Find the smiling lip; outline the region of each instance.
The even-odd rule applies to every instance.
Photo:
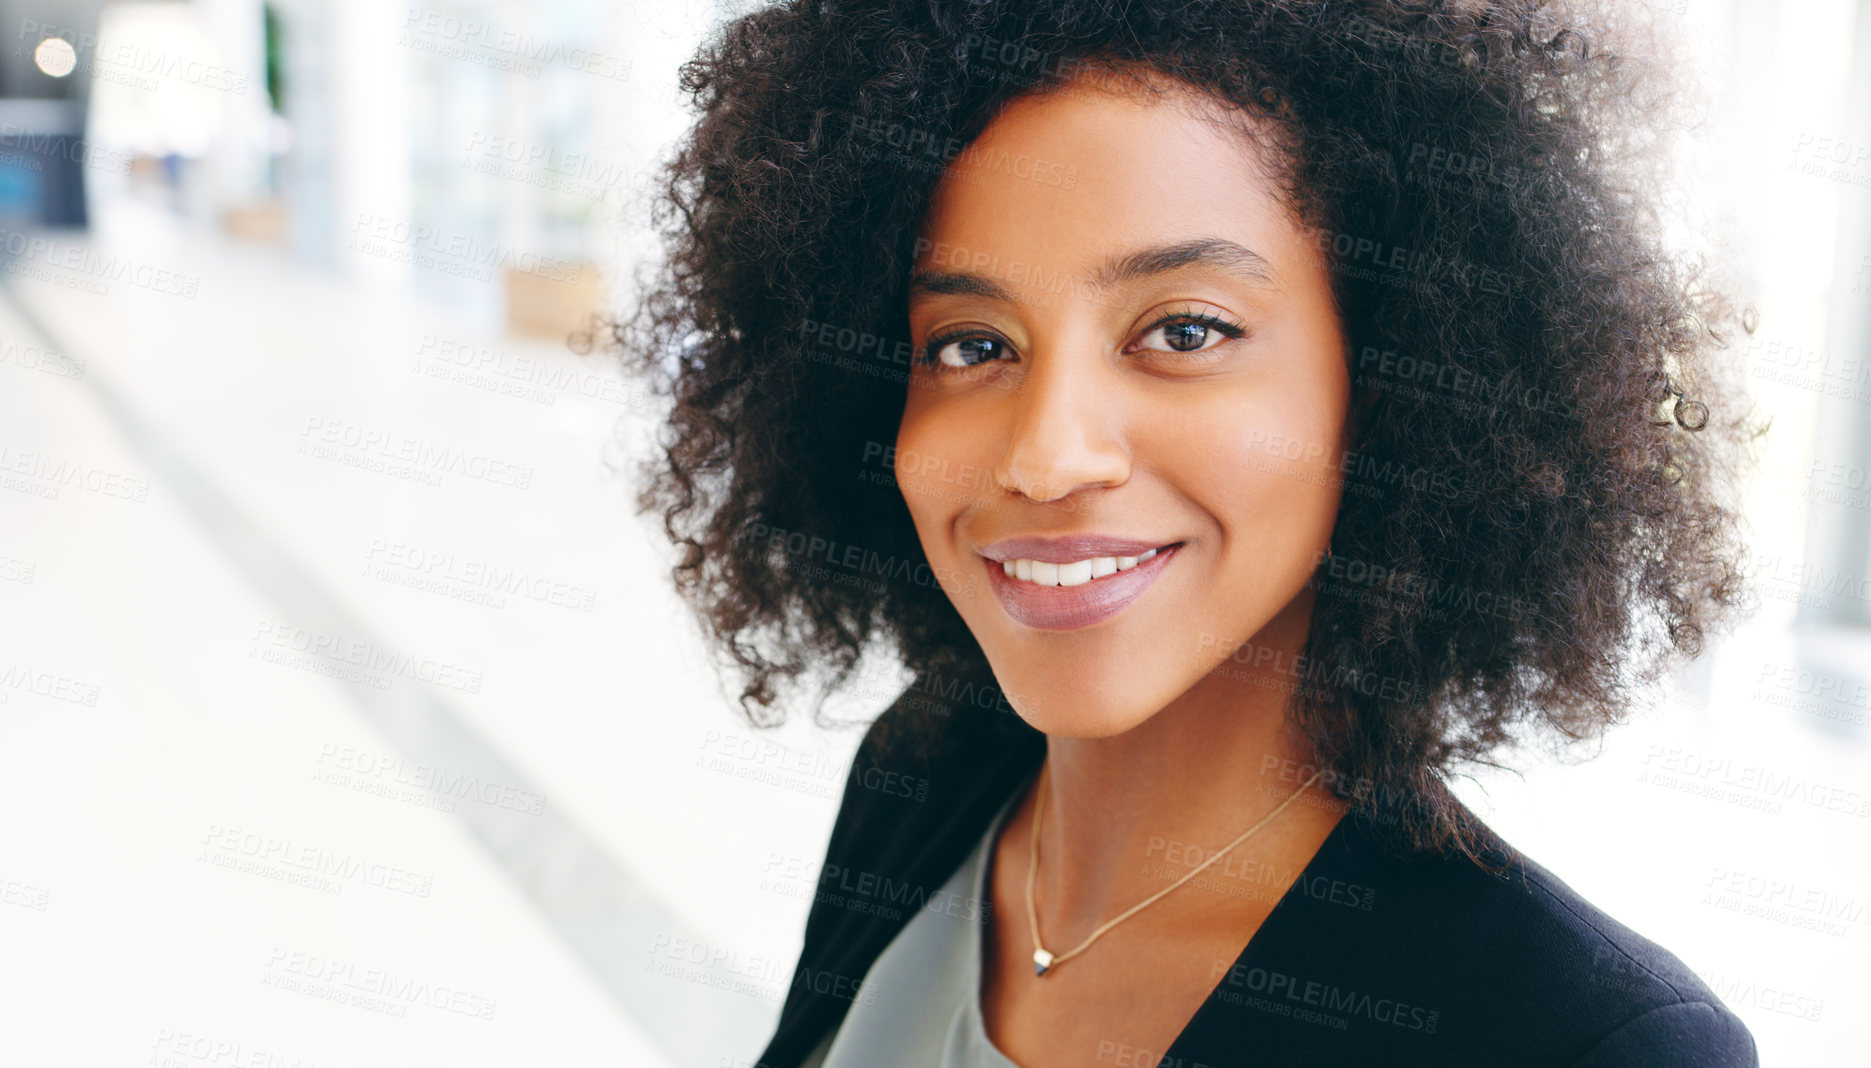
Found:
[[[1103,556],[1137,556],[1153,548],[1163,548],[1173,542],[1090,534],[1055,537],[1030,536],[1009,538],[982,546],[976,550],[979,555],[996,562],[1025,558],[1047,563],[1066,563]]]
[[[1028,627],[1045,630],[1072,630],[1090,626],[1119,614],[1142,596],[1180,550],[1183,542],[1168,543],[1088,535],[1062,538],[1017,538],[1004,540],[978,549],[998,601],[1010,617]],[[1157,554],[1127,570],[1069,587],[1044,587],[1006,575],[1002,561],[1024,558],[1060,564],[1100,556],[1133,556],[1157,548]]]

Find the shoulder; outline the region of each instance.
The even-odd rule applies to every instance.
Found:
[[[987,672],[950,678],[925,672],[866,730],[847,778],[808,915],[802,949],[776,1031],[759,1063],[774,1066],[796,1065],[825,1032],[838,1026],[876,956],[919,909],[940,901],[941,888],[985,832],[995,812],[1044,755],[1044,737],[1013,714]]]
[[[1565,990],[1583,1000],[1587,991],[1602,990],[1608,994],[1591,1026],[1605,1032],[1576,1065],[1671,1064],[1706,1066],[1755,1066],[1759,1062],[1751,1034],[1702,979],[1671,952],[1595,907],[1549,870],[1517,853],[1508,878],[1518,876],[1528,891],[1525,910],[1502,910],[1528,921],[1517,928],[1517,940],[1531,959],[1545,961]]]
[[[940,885],[968,853],[994,813],[1029,767],[1036,767],[1044,753],[1044,737],[1010,711],[999,711],[991,675],[949,679],[924,673],[870,725],[853,758],[826,850],[825,871],[857,874],[868,885],[914,886]],[[813,941],[813,919],[838,927],[849,911],[819,900],[808,917],[808,945]],[[907,918],[885,910],[886,926]],[[914,888],[900,891],[916,898]]]
[[[1717,1001],[1697,1001],[1672,1004],[1649,1010],[1613,1031],[1574,1064],[1575,1068],[1610,1068],[1614,1066],[1635,1065],[1698,1068],[1705,1066],[1731,1066],[1751,1068],[1760,1064],[1752,1036],[1738,1019]]]
[[[1745,1026],[1677,956],[1596,907],[1548,869],[1518,851],[1481,824],[1485,867],[1460,854],[1426,854],[1396,848],[1361,817],[1347,827],[1347,838],[1359,838],[1372,859],[1364,871],[1388,909],[1398,945],[1390,966],[1416,972],[1413,983],[1440,996],[1450,1007],[1444,1023],[1480,1049],[1510,1050],[1538,1038],[1548,1063],[1585,1066],[1632,1065],[1757,1066],[1755,1045]]]

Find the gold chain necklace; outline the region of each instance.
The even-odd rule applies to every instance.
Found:
[[[1252,827],[1175,882],[1097,928],[1075,948],[1056,956],[1043,947],[1038,926],[1034,888],[1037,870],[1040,819],[1043,813],[1046,769],[1043,765],[1033,825],[1026,893],[1027,911],[1034,950],[1033,957],[1037,976],[1043,976],[1059,964],[1081,953],[1100,937],[1118,924],[1187,882],[1269,823],[1317,781],[1323,773],[1322,768]]]

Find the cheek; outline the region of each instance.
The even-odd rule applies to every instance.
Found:
[[[1323,403],[1273,401],[1278,392],[1228,398],[1176,422],[1177,432],[1163,437],[1159,454],[1167,458],[1166,468],[1181,472],[1184,493],[1207,506],[1223,529],[1225,542],[1262,546],[1270,550],[1306,543],[1329,532],[1338,506],[1341,478],[1338,474],[1342,415]]]
[[[952,414],[929,408],[907,410],[897,435],[894,463],[895,482],[920,530],[927,536],[930,526],[942,516],[956,512],[969,487],[981,479],[981,459]]]

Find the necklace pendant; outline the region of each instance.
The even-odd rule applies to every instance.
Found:
[[[1043,948],[1038,948],[1034,950],[1033,959],[1035,964],[1036,976],[1045,976],[1052,964],[1054,959],[1052,954]]]

